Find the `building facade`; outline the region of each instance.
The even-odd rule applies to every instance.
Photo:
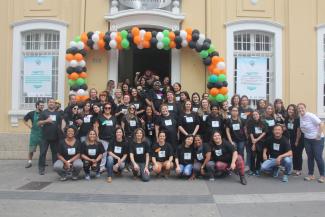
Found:
[[[275,98],[282,98],[286,104],[292,103],[305,102],[309,110],[316,113],[321,117],[325,118],[325,77],[325,13],[325,1],[319,0],[306,1],[302,0],[55,0],[1,0],[0,21],[2,45],[0,62],[1,80],[2,87],[0,93],[2,104],[0,108],[0,159],[18,159],[25,158],[28,142],[28,131],[22,122],[22,117],[33,108],[37,98],[26,94],[26,61],[29,57],[46,56],[50,58],[51,72],[49,95],[66,103],[69,91],[65,71],[65,52],[71,40],[82,32],[95,31],[118,31],[136,26],[146,29],[163,30],[163,29],[178,30],[189,27],[198,30],[210,39],[226,62],[230,96],[237,92],[238,87],[237,72],[239,60],[243,57],[263,57],[266,70],[265,78],[266,86],[264,95],[272,102]],[[89,51],[86,58],[88,71],[88,86],[102,91],[109,79],[118,81],[132,75],[136,69],[141,68],[141,58],[149,58],[147,54],[134,51],[130,54],[117,51],[102,52],[98,51]],[[207,78],[209,73],[199,57],[190,48],[170,51],[166,57],[154,56],[161,59],[160,64],[152,56],[150,61],[162,65],[168,65],[166,72],[171,78],[172,82],[181,82],[185,91],[202,93],[206,91]]]

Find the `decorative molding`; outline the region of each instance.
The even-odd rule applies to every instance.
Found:
[[[49,19],[32,19],[28,20],[25,20],[13,22],[11,25],[12,28],[19,26],[28,24],[28,25],[36,23],[48,23],[52,24],[59,25],[66,27],[70,26],[69,25],[67,22],[59,20]]]
[[[272,21],[267,20],[251,19],[240,19],[242,20],[238,20],[230,21],[224,24],[227,28],[232,26],[235,25],[239,25],[250,24],[252,23],[266,25],[271,26],[277,28],[283,29],[284,27],[284,25],[280,23]]]

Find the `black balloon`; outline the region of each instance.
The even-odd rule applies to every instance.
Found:
[[[78,53],[79,51],[80,50],[76,47],[71,47],[73,48],[69,48],[69,53],[74,54]]]
[[[87,51],[83,49],[78,51],[80,52],[79,53],[83,55],[84,58],[87,54]]]
[[[207,84],[207,88],[210,89],[212,89],[214,87],[214,83],[208,82]]]
[[[202,45],[201,45],[197,43],[195,49],[197,52],[201,52],[202,50]]]
[[[224,81],[223,84],[224,87],[228,87],[228,82],[226,81]]]
[[[88,89],[88,85],[86,84],[82,84],[84,85],[79,86],[79,89],[87,90]]]
[[[78,66],[76,67],[75,68],[75,72],[79,73],[83,72],[83,67],[79,66]]]
[[[217,88],[221,88],[223,85],[223,83],[219,81],[217,82],[216,82],[214,86]]]
[[[196,48],[196,42],[192,41],[189,42],[189,47],[192,49]]]
[[[203,51],[204,50],[208,50],[210,47],[210,43],[204,42],[202,46]]]
[[[180,36],[176,36],[175,38],[175,42],[179,44],[183,43],[182,42],[182,38]]]
[[[208,58],[204,58],[203,61],[204,65],[205,65],[207,66],[211,64],[211,57],[206,57]]]
[[[93,48],[94,42],[92,39],[88,39],[87,41],[87,45],[91,48]]]
[[[152,37],[150,41],[151,46],[156,46],[158,42],[158,40],[154,37]]]
[[[181,49],[182,47],[182,45],[177,43],[176,44],[176,49]]]
[[[153,31],[151,32],[152,36],[152,37],[156,37],[157,33],[157,31]]]
[[[80,87],[76,84],[71,86],[70,85],[70,90],[77,91],[79,88]]]
[[[127,38],[131,43],[133,41],[133,37],[132,33],[128,33]]]
[[[72,67],[68,67],[66,70],[67,73],[70,74],[74,72],[74,68]]]
[[[83,72],[87,72],[87,67],[83,67],[82,70]]]
[[[179,36],[180,35],[180,31],[179,30],[175,30],[177,31],[174,31],[175,36]]]
[[[88,39],[92,38],[92,36],[94,33],[90,31],[90,32],[87,33],[87,35]]]
[[[109,43],[111,39],[110,36],[111,35],[105,35],[104,37],[104,41],[107,43]]]
[[[108,45],[110,44],[105,44],[104,48],[107,50],[110,50],[112,48]]]
[[[195,29],[192,31],[192,37],[194,33],[195,34],[199,34],[198,35],[200,34],[199,30]]]
[[[213,52],[208,56],[214,57],[212,56],[219,56],[219,53],[217,51],[215,51]]]
[[[199,34],[195,33],[192,33],[192,39],[193,41],[197,41],[199,38]]]
[[[204,40],[204,44],[205,42],[211,44],[212,43],[211,39],[207,38]]]

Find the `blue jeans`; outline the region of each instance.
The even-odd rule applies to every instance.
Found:
[[[112,177],[113,173],[114,159],[112,156],[108,156],[107,159],[106,163],[107,173],[108,177]],[[124,161],[123,164],[122,162],[118,169],[119,172],[122,172],[125,166],[125,165]]]
[[[194,165],[190,164],[185,165],[181,164],[179,165],[180,167],[180,174],[178,175],[183,176],[188,176],[188,177],[192,175],[193,166]]]
[[[276,163],[276,159],[274,158],[270,158],[262,163],[261,167],[261,171],[264,172],[272,172],[276,169],[278,169],[278,165]],[[286,157],[281,160],[280,165],[285,167],[285,175],[289,175],[291,173],[292,163],[292,158],[290,157]]]
[[[244,155],[245,141],[240,141],[238,142],[234,142],[236,146],[238,154],[240,154],[243,158],[244,160]]]
[[[308,175],[314,175],[314,164],[316,159],[317,166],[319,170],[320,176],[324,176],[325,171],[324,166],[323,152],[324,146],[324,138],[320,139],[322,140],[310,139],[306,139],[305,137],[304,141],[306,153],[308,157]]]

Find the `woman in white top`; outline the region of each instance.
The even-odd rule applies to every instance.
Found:
[[[299,103],[297,107],[298,107],[298,111],[300,116],[300,126],[301,130],[304,134],[304,140],[305,148],[308,158],[308,176],[304,178],[307,182],[315,179],[314,172],[314,161],[316,161],[319,170],[320,176],[318,180],[319,183],[324,183],[325,179],[324,174],[325,173],[324,168],[324,164],[323,153],[324,145],[323,122],[314,114],[306,111],[306,105],[303,103]]]

